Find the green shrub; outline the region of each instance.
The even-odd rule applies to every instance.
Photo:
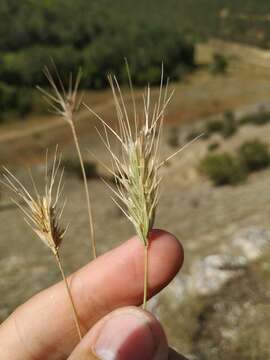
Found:
[[[218,53],[214,53],[213,56],[213,58],[211,63],[209,66],[209,72],[215,75],[220,74],[225,74],[228,66],[228,62],[226,58],[222,54]]]
[[[224,113],[224,119],[222,123],[222,126],[221,133],[224,138],[228,138],[235,134],[237,130],[237,124],[235,118],[234,113],[230,111],[228,111]]]
[[[254,141],[250,141],[244,142],[238,150],[238,155],[240,160],[249,172],[257,171],[262,169],[268,166],[269,165],[270,157],[268,149],[267,144],[263,143],[258,140],[252,140]]]
[[[229,184],[234,185],[238,184],[242,182],[246,179],[247,175],[246,171],[242,163],[238,161],[238,159],[226,153],[221,154],[217,154],[213,155],[213,154],[208,155],[202,160],[200,164],[200,168],[201,172],[208,176],[208,177],[216,186],[220,186]]]
[[[237,123],[234,116],[233,112],[229,111],[226,111],[223,116],[223,120],[210,120],[205,123],[205,134],[204,138],[209,138],[212,134],[217,133],[218,133],[225,138],[227,138],[233,135],[237,130]]]
[[[214,133],[218,133],[222,132],[223,127],[223,123],[221,121],[217,120],[210,120],[205,123],[205,131],[208,135],[212,135]]]
[[[215,142],[213,142],[209,144],[208,147],[208,151],[214,151],[219,148],[220,144],[221,143]]]
[[[19,89],[17,92],[17,99],[16,110],[17,114],[21,117],[23,117],[30,113],[32,109],[33,104],[31,91],[28,90],[30,89]]]
[[[4,121],[11,112],[13,115],[22,117],[29,113],[32,109],[32,96],[31,98],[32,91],[26,88],[19,88],[0,82],[0,116],[1,116],[0,120]]]
[[[172,127],[170,130],[170,131],[168,139],[168,143],[170,146],[174,148],[178,148],[180,146],[179,135],[179,129],[176,127]]]
[[[74,160],[68,159],[63,161],[63,166],[67,174],[73,175],[77,176],[80,180],[83,180],[81,168],[80,163]],[[99,178],[99,176],[96,163],[87,161],[84,161],[84,166],[87,179],[95,179]]]
[[[8,110],[13,108],[16,106],[17,98],[16,90],[11,86],[7,85],[4,83],[0,82],[0,104],[1,114],[2,114]]]
[[[270,113],[268,112],[262,111],[256,114],[252,114],[244,116],[240,119],[239,120],[239,125],[251,124],[258,125],[263,125],[268,123],[269,121],[270,123]]]
[[[193,140],[197,137],[203,133],[204,132],[199,129],[195,129],[195,128],[193,129],[189,132],[188,133],[186,136],[186,141],[189,142]],[[202,138],[206,138],[205,137],[206,131],[202,137]]]

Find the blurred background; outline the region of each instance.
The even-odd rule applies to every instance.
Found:
[[[85,102],[107,121],[114,122],[115,116],[111,93],[108,87],[107,73],[115,73],[123,87],[128,110],[131,109],[124,58],[129,61],[139,112],[141,107],[141,96],[145,85],[151,83],[153,100],[157,99],[162,63],[174,94],[167,111],[161,154],[164,158],[203,132],[202,137],[168,163],[163,172],[164,178],[162,195],[155,225],[174,233],[184,244],[186,258],[183,270],[169,286],[151,302],[151,309],[163,322],[171,344],[191,359],[270,359],[269,335],[270,311],[270,152],[270,4],[268,0],[146,0],[91,0],[41,0],[0,0],[0,164],[8,166],[24,181],[29,184],[27,168],[31,166],[38,185],[42,185],[44,170],[44,155],[47,148],[52,151],[58,143],[63,153],[65,170],[65,194],[68,200],[64,220],[70,227],[62,251],[66,271],[70,272],[87,263],[90,255],[86,207],[80,170],[69,129],[65,122],[55,115],[48,113],[48,106],[36,88],[36,84],[47,89],[48,84],[41,70],[53,60],[65,82],[70,74],[82,69],[81,89]],[[0,321],[4,320],[16,307],[38,291],[60,279],[59,273],[49,252],[27,227],[5,189],[0,187]],[[76,124],[82,147],[89,186],[92,196],[99,254],[121,243],[134,233],[133,229],[113,203],[99,176],[114,182],[88,151],[94,152],[105,164],[109,158],[94,129],[98,122],[83,108],[77,113]]]

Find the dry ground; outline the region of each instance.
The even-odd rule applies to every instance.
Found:
[[[270,68],[249,62],[249,57],[237,59],[234,48],[230,57],[228,48],[227,52],[230,59],[230,66],[226,76],[212,76],[205,67],[209,62],[214,51],[219,50],[220,46],[203,44],[197,47],[197,62],[202,65],[196,72],[185,78],[181,83],[171,84],[170,88],[174,89],[175,93],[168,110],[167,121],[175,124],[190,123],[217,113],[242,108],[260,103],[268,103],[270,91]],[[29,119],[0,127],[0,164],[16,164],[35,163],[40,161],[46,147],[56,143],[64,145],[69,144],[71,140],[69,130],[66,125],[61,119],[47,116],[31,116]],[[109,121],[113,121],[115,117],[110,91],[87,93],[85,97],[85,102],[95,109],[98,113]],[[96,122],[84,108],[78,116],[77,126],[81,137],[87,140],[89,135],[93,133]],[[139,89],[136,93],[136,98],[141,98],[141,92]],[[157,96],[157,90],[153,90],[153,96]]]

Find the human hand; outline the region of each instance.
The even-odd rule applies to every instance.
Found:
[[[39,293],[17,309],[0,327],[0,359],[7,360],[90,360],[94,359],[109,360],[179,360],[184,358],[174,352],[169,353],[166,337],[160,323],[149,313],[135,306],[141,303],[143,292],[143,247],[137,238],[132,238],[117,248],[101,256],[69,277],[68,279],[84,337],[79,343],[63,281]],[[151,245],[149,249],[149,293],[150,297],[158,292],[171,281],[180,268],[183,262],[183,251],[181,246],[175,238],[170,234],[160,230],[153,230],[150,237]]]

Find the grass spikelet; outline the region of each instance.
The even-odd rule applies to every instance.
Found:
[[[121,90],[116,77],[109,76],[109,81],[112,89],[118,121],[118,130],[115,130],[111,127],[91,109],[87,107],[91,113],[95,114],[100,120],[103,126],[103,133],[97,130],[101,139],[111,156],[112,163],[110,168],[106,167],[114,177],[116,185],[116,189],[108,184],[114,195],[113,200],[126,216],[133,225],[140,239],[144,246],[144,285],[143,308],[146,308],[148,293],[148,259],[149,233],[153,227],[155,218],[155,213],[159,198],[159,187],[161,179],[159,172],[161,165],[159,158],[160,135],[162,131],[165,109],[173,93],[168,94],[168,85],[163,90],[163,72],[162,72],[160,88],[158,99],[154,104],[151,104],[151,96],[150,87],[148,86],[143,97],[144,108],[142,115],[137,113],[135,98],[133,92],[130,75],[128,70],[131,93],[131,97],[133,100],[133,115],[128,114]],[[112,148],[109,133],[115,137],[120,147],[119,153],[115,153]]]
[[[26,222],[40,239],[52,252],[55,257],[58,266],[61,273],[72,308],[74,321],[80,340],[82,336],[77,313],[67,280],[63,268],[59,253],[59,248],[64,238],[67,228],[63,228],[60,223],[62,214],[64,209],[65,203],[60,207],[58,207],[59,200],[63,189],[63,170],[59,173],[61,159],[56,148],[52,169],[49,175],[48,170],[48,153],[46,153],[45,189],[42,195],[38,192],[35,182],[31,173],[30,176],[34,191],[33,195],[5,166],[3,174],[4,179],[3,184],[16,194],[20,202],[16,200],[13,200],[23,213]]]
[[[198,136],[165,159],[160,162],[160,143],[164,120],[165,111],[174,91],[168,92],[168,81],[164,87],[163,78],[163,66],[162,68],[160,86],[158,97],[155,102],[152,101],[151,96],[150,86],[147,87],[143,97],[143,111],[139,114],[137,108],[129,68],[127,63],[127,69],[133,107],[131,114],[127,109],[121,89],[115,76],[109,76],[109,81],[113,94],[117,118],[117,130],[114,129],[89,107],[85,105],[88,110],[99,119],[103,127],[103,131],[97,130],[100,137],[111,157],[111,166],[103,165],[111,174],[115,178],[116,189],[106,182],[114,195],[112,199],[133,225],[137,234],[144,246],[144,265],[143,308],[145,309],[147,305],[148,291],[148,261],[149,233],[152,229],[154,224],[156,210],[159,200],[159,192],[160,184],[162,179],[159,171],[169,160],[182,151],[190,144],[197,140],[202,134]],[[118,144],[120,149],[117,153],[113,150],[110,139],[111,134]]]
[[[86,198],[90,232],[90,242],[93,258],[97,258],[94,224],[90,196],[88,187],[86,174],[79,142],[74,122],[75,118],[75,114],[80,106],[81,100],[77,99],[79,85],[81,77],[81,72],[79,71],[74,82],[71,74],[70,73],[68,89],[66,90],[55,65],[54,65],[56,76],[56,82],[49,69],[46,66],[44,72],[53,92],[49,92],[39,87],[38,88],[44,96],[54,113],[61,116],[70,126],[73,138],[78,156],[81,168],[83,179]]]

